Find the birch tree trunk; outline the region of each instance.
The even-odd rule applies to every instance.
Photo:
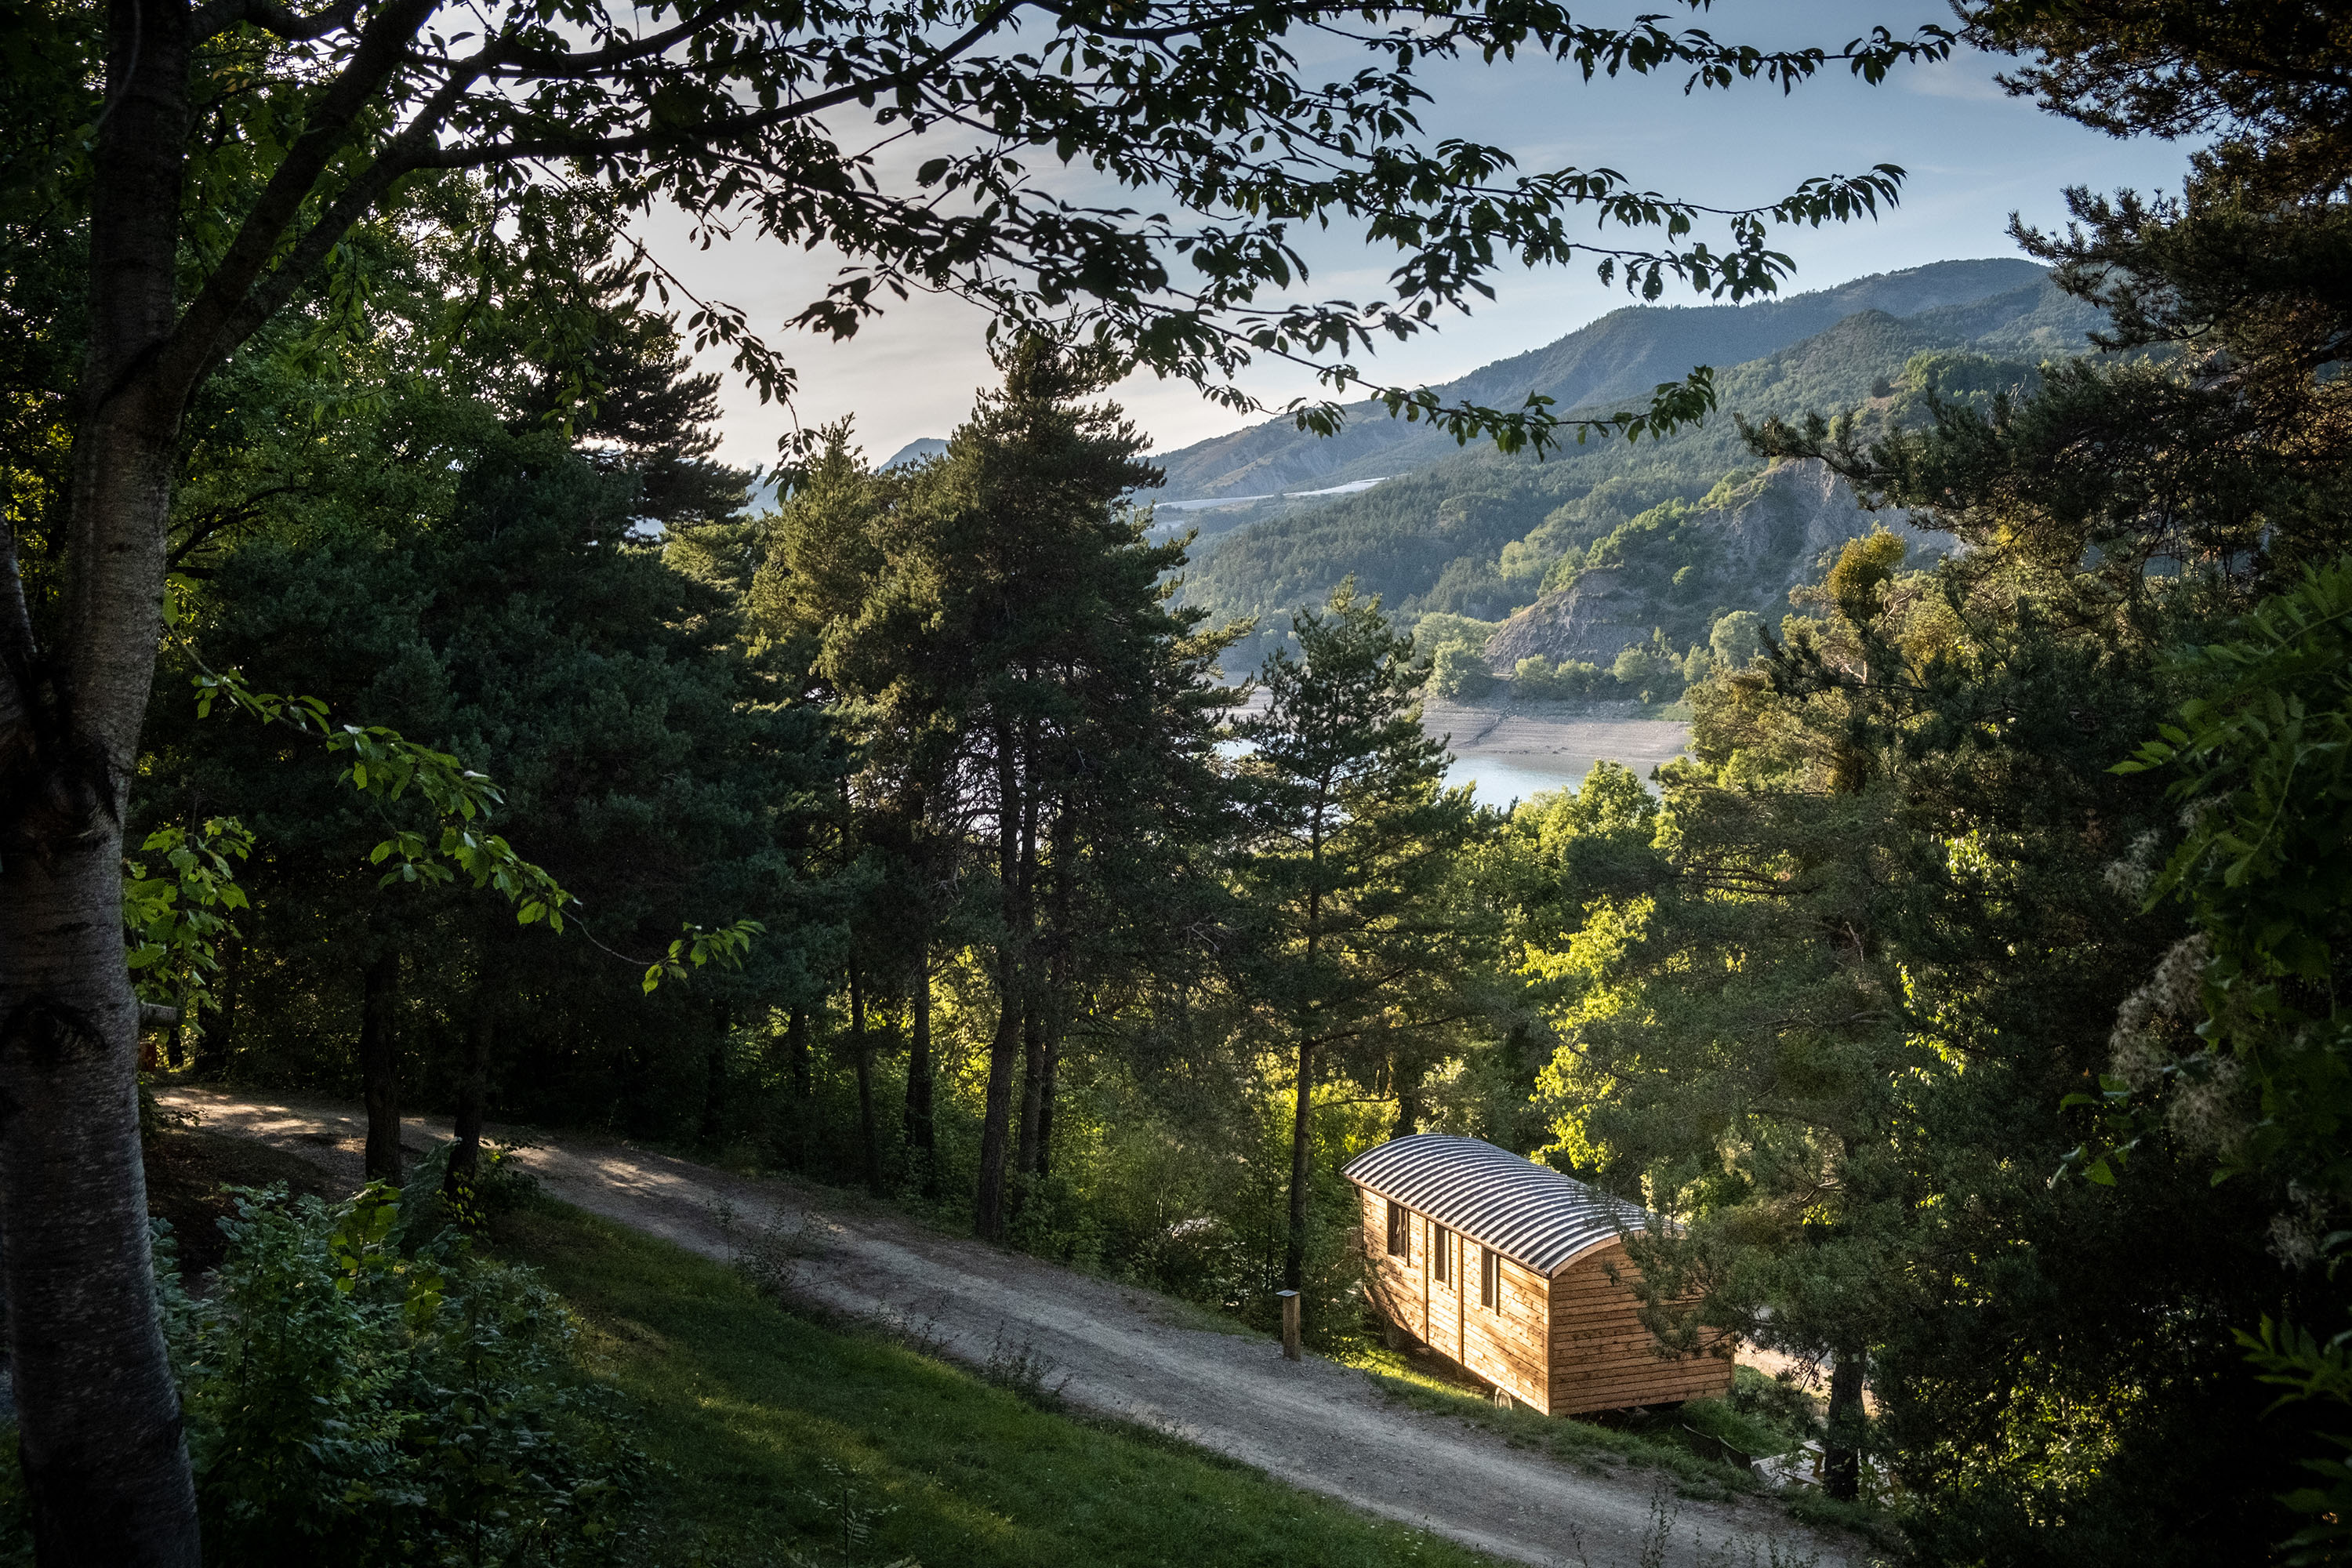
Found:
[[[199,1556],[193,1485],[154,1300],[137,1112],[138,1009],[128,981],[121,912],[122,822],[153,672],[174,449],[184,395],[156,366],[172,330],[191,26],[186,5],[166,0],[110,0],[106,108],[99,127],[90,229],[90,322],[68,496],[67,578],[53,649],[41,647],[27,612],[13,535],[0,523],[0,1250],[6,1258],[7,1335],[37,1553],[42,1564],[194,1567]]]

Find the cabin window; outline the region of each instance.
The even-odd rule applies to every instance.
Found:
[[[1433,1223],[1431,1236],[1431,1261],[1433,1279],[1442,1284],[1449,1279],[1449,1258],[1451,1247],[1451,1235],[1446,1229]]]
[[[1410,1245],[1409,1212],[1402,1205],[1391,1200],[1387,1205],[1387,1251],[1391,1257],[1409,1258]]]
[[[1482,1247],[1481,1258],[1480,1305],[1486,1310],[1498,1310],[1500,1292],[1499,1256],[1493,1251]]]

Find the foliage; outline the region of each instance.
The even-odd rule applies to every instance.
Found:
[[[1616,675],[1588,661],[1567,659],[1555,662],[1541,656],[1531,656],[1517,661],[1510,679],[1515,695],[1536,700],[1560,699],[1607,692]]]
[[[2145,887],[2149,904],[2184,905],[2194,925],[2118,1014],[2111,1071],[2076,1101],[2100,1110],[2100,1136],[2069,1156],[2092,1182],[2116,1183],[2136,1152],[2168,1131],[2211,1155],[2219,1180],[2250,1181],[2269,1208],[2272,1248],[2290,1268],[2336,1276],[2347,1236],[2342,1218],[2352,1201],[2352,1152],[2346,1149],[2352,1021],[2338,997],[2352,932],[2352,858],[2345,826],[2352,809],[2352,561],[2309,571],[2301,582],[2262,603],[2218,641],[2179,649],[2171,669],[2193,696],[2118,772],[2165,775],[2182,807],[2180,840],[2157,868],[2153,834],[2117,869],[2123,880]],[[2352,1405],[2347,1358],[2352,1328],[2322,1339],[2305,1325],[2279,1325],[2264,1315],[2258,1332],[2236,1330],[2263,1383],[2288,1390],[2280,1401]],[[2304,1462],[2327,1484],[2295,1488],[2285,1500],[2315,1521],[2292,1537],[2295,1561],[2335,1561],[2347,1542],[2344,1508],[2352,1498],[2352,1471],[2334,1454]]]
[[[1449,645],[1438,649],[1433,663],[1430,689],[1434,695],[1451,700],[1473,700],[1488,693],[1496,682],[1482,654],[1459,645]]]
[[[172,875],[151,875],[145,862],[125,861],[123,911],[128,962],[141,1002],[179,1009],[183,1026],[201,1030],[200,1013],[219,1005],[214,987],[221,972],[219,945],[236,932],[230,911],[250,908],[246,890],[236,883],[235,865],[252,854],[253,836],[236,819],[215,817],[193,830],[173,823],[156,828],[141,843],[142,853],[161,854]]]
[[[1424,615],[1413,628],[1415,652],[1432,665],[1429,689],[1434,695],[1451,700],[1474,700],[1489,693],[1496,681],[1486,659],[1485,647],[1497,625],[1448,613]]]
[[[2096,590],[1974,558],[1926,575],[1874,579],[1865,617],[1803,624],[1750,670],[1701,684],[1691,762],[1668,770],[1651,865],[1622,857],[1577,917],[1532,936],[1527,958],[1563,1044],[1540,1085],[1554,1115],[1555,1158],[1684,1220],[1685,1230],[1635,1238],[1652,1327],[1669,1343],[1700,1350],[1725,1331],[1841,1368],[1867,1356],[1880,1421],[1858,1425],[1860,1378],[1832,1386],[1829,1447],[1874,1454],[1903,1483],[1922,1549],[1957,1561],[2200,1561],[2269,1528],[2257,1479],[2289,1435],[2264,1425],[2231,1363],[2228,1325],[2284,1300],[2244,1198],[2204,1182],[2190,1149],[2151,1146],[2131,1191],[2044,1181],[2078,1133],[2062,1099],[2104,1067],[2105,1021],[2179,931],[2164,916],[2137,914],[2105,884],[2106,864],[2165,816],[2153,789],[2107,772],[2117,740],[2158,707],[2152,638],[2115,648],[2088,608]],[[2062,1302],[2104,1324],[2096,1347],[2073,1339]],[[2206,1478],[2193,1513],[2171,1510],[2179,1477]],[[2162,1250],[2108,1242],[2154,1226],[2172,1239]],[[2194,625],[2195,599],[2184,595],[2172,626]],[[2100,822],[2097,846],[2072,825]]]
[[[1754,611],[1734,611],[1717,619],[1710,629],[1709,647],[1717,661],[1730,669],[1741,669],[1762,650],[1762,635],[1765,626],[1764,618]]]
[[[193,1295],[180,1286],[167,1229],[157,1251],[166,1330],[180,1382],[209,1561],[236,1563],[593,1563],[623,1559],[635,1548],[634,1495],[645,1473],[613,1392],[579,1373],[572,1318],[529,1269],[481,1259],[437,1217],[439,1171],[428,1167],[407,1191],[375,1186],[340,1205],[287,1198],[283,1188],[234,1190],[235,1215],[220,1222],[229,1245],[208,1291]]]
[[[1411,1131],[1419,1120],[1414,1083],[1424,1076],[1470,1008],[1457,979],[1470,970],[1480,944],[1479,921],[1454,883],[1454,859],[1475,830],[1469,789],[1443,786],[1444,744],[1423,731],[1418,700],[1428,669],[1413,658],[1411,639],[1394,635],[1375,599],[1360,599],[1344,584],[1322,613],[1304,613],[1292,621],[1301,657],[1277,648],[1261,671],[1268,704],[1233,729],[1252,749],[1236,766],[1247,829],[1232,848],[1242,956],[1230,975],[1268,1049],[1292,1058],[1293,1135],[1286,1287],[1301,1289],[1307,1250],[1312,1106],[1318,1076],[1331,1061],[1353,1061],[1359,1080],[1378,1062],[1399,1075],[1399,1128]]]
[[[2300,1260],[2321,1250],[2312,1219],[2352,1198],[2352,1154],[2344,1136],[2352,1110],[2352,1020],[2337,999],[2352,930],[2352,561],[2313,571],[2297,585],[2264,602],[2221,640],[2181,650],[2172,674],[2194,696],[2117,772],[2165,773],[2185,830],[2160,868],[2127,868],[2145,881],[2150,904],[2177,899],[2198,929],[2168,959],[2141,1005],[2117,1026],[2119,1086],[2135,1095],[2168,1086],[2178,1117],[2198,1123],[2224,1175],[2257,1174],[2267,1187],[2303,1189],[2310,1214],[2281,1215],[2281,1245]],[[2192,1040],[2166,1030],[2186,984],[2205,1017]],[[2232,1125],[2231,1081],[2243,1073],[2259,1094],[2257,1120]],[[2144,862],[2157,845],[2138,846]]]

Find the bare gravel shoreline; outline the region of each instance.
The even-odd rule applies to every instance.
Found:
[[[1430,734],[1447,737],[1450,750],[1467,765],[1455,768],[1455,776],[1478,774],[1480,763],[1499,763],[1512,774],[1555,776],[1567,785],[1580,784],[1597,760],[1622,763],[1646,781],[1653,769],[1683,753],[1691,730],[1687,722],[1643,718],[1634,703],[1511,702],[1473,705],[1432,700],[1424,705],[1423,728]],[[1482,799],[1495,791],[1481,790]]]

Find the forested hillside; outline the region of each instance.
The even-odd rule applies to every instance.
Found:
[[[1515,405],[1532,392],[1550,397],[1563,409],[1645,398],[1654,384],[1680,379],[1693,364],[1730,365],[1762,357],[1866,310],[1904,317],[2034,289],[2044,280],[2044,269],[2021,258],[1944,262],[1859,279],[1842,286],[1743,304],[1630,306],[1614,310],[1547,345],[1488,364],[1436,389],[1441,395],[1499,405]],[[1273,421],[1170,452],[1160,458],[1171,500],[1294,491],[1408,472],[1456,455],[1459,446],[1441,431],[1392,418],[1377,404],[1351,405],[1346,426],[1328,438],[1301,432],[1289,421]],[[2061,319],[2080,315],[2079,308],[2054,295],[2043,308]]]
[[[1360,494],[1218,531],[1186,580],[1187,599],[1220,616],[1253,616],[1275,630],[1293,607],[1315,603],[1347,575],[1409,618],[1434,611],[1496,620],[1535,600],[1559,562],[1648,510],[1666,502],[1696,503],[1727,476],[1751,476],[1758,463],[1740,437],[1735,419],[1885,405],[1918,356],[1944,353],[2000,361],[1959,377],[1969,386],[2026,380],[2042,357],[2081,353],[2100,312],[2037,279],[1998,293],[1902,316],[1867,309],[1745,363],[1717,359],[1720,410],[1701,426],[1651,441],[1574,446],[1539,459],[1445,448],[1449,456]],[[1676,343],[1699,356],[1726,341],[1696,331]],[[1975,278],[2024,264],[1970,264],[1958,277]],[[1931,374],[1953,382],[1952,371],[1929,372],[1924,360],[1909,377],[1924,390]],[[1696,321],[1744,321],[1750,307],[1716,316],[1683,311]],[[1835,290],[1793,319],[1806,321],[1843,296]],[[1605,325],[1644,314],[1628,311],[1605,319]]]

